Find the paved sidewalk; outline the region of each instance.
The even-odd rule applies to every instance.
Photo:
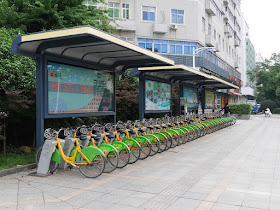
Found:
[[[30,176],[25,172],[0,178],[0,209],[138,209],[197,209],[201,210],[212,209],[230,210],[275,209],[280,209],[280,116],[274,115],[270,118],[262,116],[254,116],[248,121],[238,121],[236,125],[227,128],[144,160],[117,170],[109,174],[103,174],[97,179],[87,179],[77,170],[63,172],[47,177],[38,177]]]

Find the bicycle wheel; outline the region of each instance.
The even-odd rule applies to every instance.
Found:
[[[113,171],[117,168],[119,161],[119,157],[117,152],[113,150],[114,151],[110,151],[107,156],[106,159],[105,163],[105,167],[104,171],[105,173],[109,173]]]
[[[160,153],[166,150],[167,146],[167,138],[163,137],[161,137],[159,143],[159,151],[158,152]]]
[[[82,174],[86,177],[91,178],[95,178],[101,175],[103,172],[105,168],[105,158],[101,155],[96,155],[93,159],[91,163],[86,165],[80,165],[79,169]]]
[[[150,156],[154,156],[157,152],[158,154],[158,152],[160,148],[159,143],[160,142],[156,140],[158,139],[153,139],[155,140],[151,140],[151,149]]]
[[[141,150],[139,159],[140,159],[142,160],[146,158],[150,155],[151,151],[151,144],[147,142],[146,142],[141,146]]]
[[[136,144],[135,144],[131,147],[130,151],[129,164],[133,164],[134,163],[138,160],[140,156],[141,148]]]
[[[124,147],[119,153],[119,162],[117,166],[117,168],[122,168],[124,167],[129,163],[130,153],[128,149]]]
[[[167,145],[165,150],[167,150],[171,148],[172,142],[172,138],[171,137],[167,137]]]
[[[49,168],[48,172],[52,174],[58,169],[59,165],[57,162],[50,160]],[[35,156],[36,162],[37,168],[38,166],[41,154],[43,147],[42,145],[41,147],[39,147],[36,153],[36,158]]]
[[[183,136],[182,134],[178,136],[178,144],[180,145],[186,142],[185,141],[184,134]]]
[[[174,148],[179,145],[179,139],[178,138],[179,136],[174,137],[173,135],[171,148]]]

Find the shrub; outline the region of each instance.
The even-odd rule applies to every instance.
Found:
[[[249,103],[242,103],[238,104],[230,104],[229,107],[230,107],[233,114],[237,114],[239,116],[243,114],[251,114],[252,109],[252,105]]]
[[[261,105],[261,109],[264,110],[267,108],[269,108],[271,110],[275,110],[273,109],[277,108],[277,106],[275,102],[271,100],[266,100],[262,102]]]
[[[276,114],[280,114],[280,108],[276,108],[272,110],[272,113]]]

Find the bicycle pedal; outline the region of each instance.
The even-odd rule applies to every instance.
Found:
[[[78,166],[72,163],[69,165],[70,170],[72,168],[78,168]]]

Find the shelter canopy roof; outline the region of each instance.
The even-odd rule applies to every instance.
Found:
[[[68,28],[64,29],[49,31],[35,33],[18,36],[14,41],[12,47],[11,52],[17,54],[21,54],[34,57],[39,56],[43,54],[53,56],[59,58],[68,59],[82,62],[91,65],[95,69],[103,69],[115,71],[124,71],[129,68],[158,66],[165,65],[174,65],[174,61],[120,39],[114,36],[89,26],[82,26],[80,27]]]
[[[239,89],[239,87],[229,82],[215,76],[207,74],[203,72],[191,68],[184,65],[176,65],[174,66],[170,66],[150,67],[146,67],[140,68],[135,72],[135,76],[139,77],[143,77],[149,79],[159,80],[169,82],[184,84],[187,86],[198,87],[203,87],[211,89]]]

